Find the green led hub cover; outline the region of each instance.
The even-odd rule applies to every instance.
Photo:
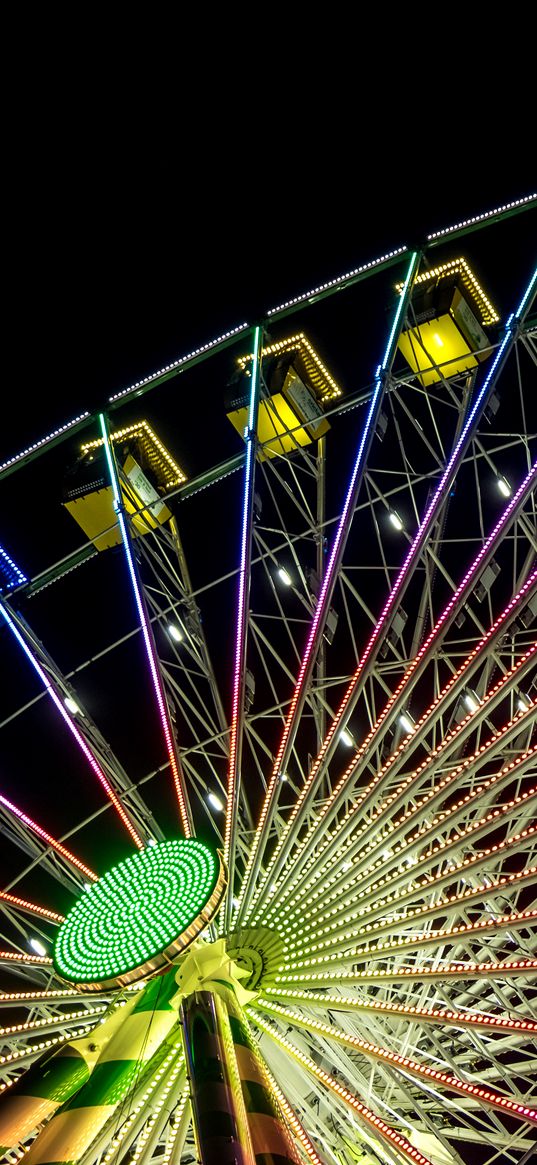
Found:
[[[142,978],[164,966],[188,946],[214,916],[225,890],[225,871],[219,855],[195,839],[180,839],[151,845],[120,863],[86,889],[59,929],[53,953],[55,970],[64,978],[86,990],[95,990],[107,985],[124,985]]]

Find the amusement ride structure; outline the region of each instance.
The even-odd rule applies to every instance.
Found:
[[[2,933],[0,1147],[6,1163],[289,1165],[529,1165],[537,1143],[536,956],[537,643],[537,276],[529,245],[537,202],[533,194],[431,234],[415,250],[404,245],[278,305],[114,394],[99,413],[83,412],[0,465],[3,522],[0,566]]]

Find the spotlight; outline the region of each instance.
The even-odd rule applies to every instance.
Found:
[[[33,951],[40,956],[44,956],[47,954],[47,950],[43,943],[38,939],[32,936],[29,940],[29,944]]]
[[[284,567],[279,567],[277,573],[279,578],[283,585],[290,587],[292,584],[292,579],[288,572]]]
[[[471,713],[475,712],[479,706],[480,701],[476,693],[468,689],[464,694],[463,699],[466,706]]]

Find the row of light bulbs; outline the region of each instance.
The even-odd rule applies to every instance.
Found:
[[[535,749],[523,753],[502,767],[499,772],[481,783],[476,791],[465,795],[451,809],[436,815],[428,825],[423,826],[400,845],[394,847],[390,834],[441,793],[454,781],[460,777],[460,773],[470,766],[475,759],[475,754],[449,774],[423,798],[402,814],[388,826],[386,833],[382,834],[360,853],[362,857],[388,840],[393,847],[388,854],[384,851],[381,857],[361,873],[361,881],[366,881],[387,859],[401,853],[428,832],[434,831],[439,823],[443,823],[453,814],[469,803],[475,796],[489,790],[495,785],[512,777],[518,768],[535,754]],[[317,922],[334,913],[340,914],[344,887],[339,884],[334,892],[326,896],[326,888],[339,881],[337,872],[327,879],[322,879],[324,889],[314,891],[299,908],[289,913],[289,921],[296,917],[317,917]],[[304,905],[312,903],[320,897],[328,903],[337,899],[337,905],[325,914],[319,914],[319,906],[304,914]],[[473,824],[464,834],[470,833],[480,824],[488,824],[496,817],[500,816],[500,810],[492,810],[481,822]],[[347,850],[352,849],[358,843],[360,834],[369,831],[374,822],[375,815],[347,845]],[[510,813],[511,809],[524,802],[527,797],[535,794],[531,790],[512,801],[504,809],[504,813]],[[449,840],[434,848],[426,857],[449,847]],[[505,734],[507,727],[493,739],[495,744],[498,737]],[[459,832],[453,840],[454,845],[460,836]],[[352,886],[352,880],[345,885]],[[478,751],[485,750],[486,744]],[[389,799],[395,799],[396,793]]]
[[[361,946],[347,949],[342,957],[344,962],[365,961],[374,955],[383,958],[388,954],[399,953],[403,950],[412,950],[417,947],[434,943],[438,945],[454,939],[458,942],[465,935],[477,934],[507,927],[513,929],[533,923],[537,916],[537,910],[524,910],[491,918],[481,919],[475,922],[461,924],[432,931],[422,931],[390,942],[366,943]],[[303,967],[320,965],[334,960],[334,953],[324,954],[312,958],[307,958],[283,965],[281,969],[286,972],[293,972]]]
[[[358,758],[371,741],[427,652],[434,644],[451,612],[455,613],[457,603],[481,568],[484,558],[493,548],[512,512],[534,471],[530,470],[511,502],[506,508],[479,552],[410,666],[353,760],[325,803],[323,808],[304,839],[295,850],[295,861],[316,830],[355,768]],[[267,869],[261,878],[245,917],[245,922],[252,916],[255,906],[269,879],[272,870],[286,838],[300,810],[300,806],[313,782],[334,734],[345,722],[345,710],[364,662],[363,656],[361,661],[323,743],[270,860]],[[531,576],[489,630],[481,642],[469,655],[461,670],[468,666],[502,622],[535,579]],[[251,854],[255,852],[268,810],[268,803],[266,798],[254,837]],[[388,599],[369,644],[370,647],[392,599]],[[243,900],[245,892],[245,882],[239,900]],[[263,916],[258,911],[257,920]],[[289,869],[284,877],[288,877]]]
[[[419,1077],[433,1080],[462,1095],[469,1095],[502,1110],[527,1120],[537,1122],[537,1110],[499,1094],[490,1089],[468,1083],[450,1073],[441,1072],[425,1064],[421,1064],[408,1057],[388,1050],[347,1032],[343,1032],[331,1025],[296,1012],[289,1008],[279,1007],[271,1002],[260,997],[256,1000],[257,1005],[285,1020],[320,1033],[354,1048],[380,1061],[409,1072]]]
[[[296,847],[293,861],[284,876],[288,879],[289,871],[302,852],[333,802],[339,794],[355,768],[357,756],[364,754],[368,745],[374,737],[377,727],[385,717],[389,709],[393,705],[406,681],[407,672],[380,716],[328,798],[317,820],[310,828],[305,838]],[[515,596],[501,615],[451,678],[448,683],[416,723],[415,730],[422,729],[465,672],[485,648],[494,633],[507,619],[518,596]],[[336,829],[341,829],[351,814],[355,814],[360,806],[379,784],[395,761],[408,746],[408,739],[401,741],[398,747],[385,762],[369,785],[353,802],[349,810]],[[467,716],[449,733],[403,785],[407,785],[431,763],[458,734],[463,732],[473,712],[469,712]],[[492,699],[517,670],[525,665],[537,651],[537,646],[533,646],[517,662],[487,693],[487,701]],[[303,875],[298,879],[293,879],[278,897],[278,913],[281,909],[299,881],[304,885]],[[310,863],[317,866],[319,858],[333,839],[328,836],[318,847]],[[263,917],[270,918],[276,912],[275,908],[260,913],[256,918],[257,923]],[[518,594],[523,595],[534,580],[532,575]],[[413,670],[412,664],[409,671]]]
[[[388,714],[428,646],[430,640],[435,639],[438,623],[427,639],[382,712],[333,790],[317,819],[311,826],[305,837],[295,849],[294,858],[284,876],[285,881],[291,869],[354,771],[359,757],[364,755],[378,728]],[[414,726],[415,730],[421,729],[434,714],[437,709],[448,697],[455,685],[485,649],[492,637],[507,620],[514,606],[523,598],[534,583],[537,572],[534,572],[492,625],[482,639],[472,650],[467,658]],[[354,800],[351,808],[343,821],[360,806],[365,799],[380,782],[387,770],[408,745],[409,740],[412,734],[408,734],[407,740],[403,740],[381,768],[374,779],[359,797]],[[536,646],[528,651],[517,664],[489,691],[488,696],[492,697],[518,666],[526,662],[537,650]],[[279,909],[293,890],[298,881],[296,877],[278,898]],[[330,838],[325,838],[325,842],[320,844],[309,864],[317,864],[318,857],[330,843]],[[266,882],[278,851],[278,846],[260,886],[257,897]],[[254,921],[258,921],[263,917],[271,918],[275,910],[259,913]],[[463,718],[455,732],[464,729],[472,712],[469,712],[467,717]],[[439,622],[441,623],[456,595],[456,591]],[[435,756],[443,746],[444,742],[432,752],[431,757]],[[254,909],[256,899],[255,895],[250,912]],[[297,816],[297,805],[291,817]],[[477,562],[482,557],[483,549],[478,556]],[[303,797],[306,785],[301,792]]]
[[[388,969],[369,968],[363,971],[355,970],[351,972],[336,970],[318,973],[306,972],[295,972],[285,975],[278,973],[274,975],[273,982],[281,984],[281,988],[285,989],[287,985],[296,982],[320,985],[327,983],[370,983],[384,982],[391,984],[399,980],[410,979],[422,980],[454,977],[469,978],[488,976],[503,978],[515,975],[533,976],[537,974],[537,958],[531,959],[523,959],[481,962],[461,961],[446,964],[430,965],[398,966]],[[273,988],[274,992],[278,994],[278,988]],[[270,988],[263,987],[268,992]]]
[[[459,1024],[520,1032],[537,1032],[537,1022],[525,1018],[515,1019],[503,1016],[486,1014],[443,1007],[423,1008],[411,1005],[398,1004],[393,1002],[381,1003],[375,1000],[366,1000],[342,994],[334,995],[328,993],[311,991],[306,992],[291,988],[263,987],[266,994],[279,997],[283,996],[308,1004],[322,1004],[324,1010],[334,1004],[335,1008],[353,1011],[370,1011],[376,1013],[451,1024]]]
[[[292,1044],[289,1040],[257,1014],[252,1011],[251,1013],[257,1025],[269,1035],[275,1042],[281,1046],[296,1060],[358,1113],[363,1120],[377,1132],[379,1132],[401,1152],[407,1157],[419,1165],[431,1165],[430,1161],[401,1134],[392,1129],[381,1118],[377,1116],[343,1085],[318,1065],[303,1052]]]

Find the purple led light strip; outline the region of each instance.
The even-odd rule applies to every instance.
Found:
[[[183,789],[181,775],[175,752],[169,719],[146,616],[134,564],[130,543],[130,538],[122,511],[120,488],[110,444],[110,440],[104,416],[100,414],[100,423],[114,498],[114,509],[117,516],[141,628],[160,718],[179,806],[181,821],[185,837],[190,837],[192,832],[190,826],[185,795]]]
[[[261,832],[267,819],[279,775],[282,761],[290,735],[298,703],[301,698],[319,625],[326,612],[326,608],[334,579],[335,569],[341,556],[343,540],[346,533],[350,508],[355,501],[355,489],[358,476],[363,466],[364,450],[369,439],[379,400],[385,386],[385,374],[393,354],[393,347],[402,314],[406,307],[408,293],[418,266],[419,256],[415,251],[412,255],[384,354],[382,364],[378,367],[375,378],[375,385],[364,427],[361,436],[343,508],[316,607],[292,698],[290,703],[282,736],[265,796],[258,825],[244,875],[242,886],[246,889],[249,874],[254,864],[259,847]],[[241,906],[244,893],[241,893],[238,910]]]
[[[495,371],[507,345],[514,334],[509,327],[495,358],[494,362],[473,406],[449,460],[436,491],[427,509],[395,582],[352,679],[331,727],[323,743],[311,775],[320,763],[334,734],[337,730],[356,684],[379,636],[384,629],[386,617],[393,608],[411,565],[421,550],[427,534],[430,521],[441,500],[445,487],[448,483],[458,456]],[[511,500],[490,538],[492,539],[503,522],[510,514],[531,476],[535,474],[537,467],[537,462]],[[483,548],[444,611],[438,622],[437,627],[442,625],[458,594],[483,556],[489,539]]]
[[[91,767],[138,848],[143,848],[143,843],[107,778],[67,710],[55,691],[44,670],[34,656],[4,604],[0,601],[0,611],[12,633],[22,648],[77,743]]]
[[[330,802],[326,804],[318,820],[312,827],[300,848],[300,852],[324,817],[332,800],[352,774],[358,759],[386,717],[430,647],[438,637],[450,613],[468,584],[478,570],[482,561],[501,529],[507,522],[520,497],[537,477],[537,461],[514,495],[494,528],[422,646],[366,738],[335,787]],[[322,760],[323,751],[321,750],[299,795],[258,889],[246,917],[250,917],[255,907],[259,910],[260,902],[265,896],[264,889],[284,846],[292,826],[311,787]],[[534,571],[520,590],[510,601],[497,623],[503,621],[525,591],[529,591],[537,579],[537,571]],[[353,690],[365,658],[365,654],[349,685],[337,715],[340,719]],[[494,630],[495,623],[481,642],[486,642]],[[323,750],[327,747],[330,738],[330,732],[323,743]],[[338,720],[334,720],[331,733],[337,730]],[[450,682],[448,688],[458,679],[455,675]],[[374,642],[372,635],[369,646]]]
[[[89,879],[93,881],[97,880],[97,876],[91,869],[86,866],[61,843],[55,839],[32,819],[4,796],[0,794],[0,804],[34,832],[48,845],[63,856],[64,858],[77,868]]]
[[[473,421],[504,353],[514,334],[512,323],[519,319],[537,278],[537,270],[534,271],[517,310],[509,319],[505,335],[497,352],[492,366],[475,401],[446,467],[436,491],[428,507],[396,580],[338,710],[300,794],[290,818],[283,831],[259,888],[254,894],[250,914],[259,897],[286,839],[306,794],[310,789],[330,744],[340,725],[359,678],[380,634],[384,628],[384,620],[392,609],[414,559],[419,554],[428,532],[428,526],[435,509],[441,503],[443,492]],[[282,741],[266,796],[259,828],[264,824],[270,804],[269,799],[277,778],[285,741]],[[512,499],[491,537],[492,539],[503,520],[507,518],[531,475],[535,470],[535,465]],[[452,598],[434,631],[439,629],[466,581],[466,576],[461,586]],[[245,879],[253,864],[256,846],[255,841],[246,870]],[[488,545],[488,540],[468,573],[470,575],[482,557]],[[382,368],[386,366],[387,356],[396,326],[395,321]],[[291,705],[284,733],[288,728],[296,700]],[[306,651],[310,646],[311,634]]]
[[[239,746],[238,734],[240,697],[243,688],[245,644],[245,606],[248,596],[248,582],[247,571],[249,552],[251,497],[251,485],[255,454],[257,398],[259,371],[259,354],[261,338],[261,328],[256,326],[254,337],[254,346],[250,397],[248,414],[246,460],[242,512],[242,522],[235,653],[228,775],[227,806],[224,842],[224,862],[228,863],[230,855],[236,794],[237,769]]]

